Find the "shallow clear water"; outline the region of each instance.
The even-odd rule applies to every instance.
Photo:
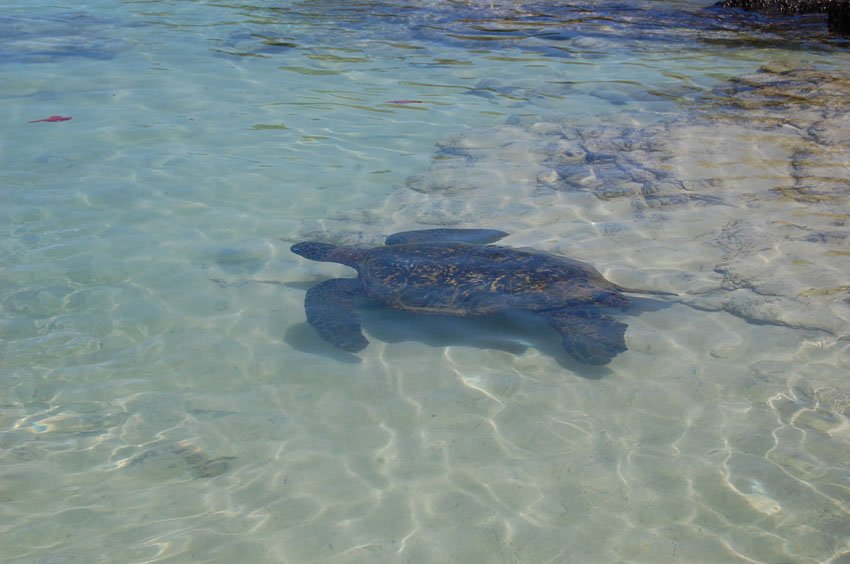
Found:
[[[191,3],[164,1],[12,4],[0,17],[0,99],[0,195],[0,553],[7,562],[348,562],[843,561],[850,557],[850,254],[846,251],[850,157],[847,43],[826,35],[821,18],[789,22],[711,11],[692,1],[639,3],[365,2]],[[437,226],[494,227],[512,233],[504,242],[586,259],[619,284],[678,292],[680,299],[638,302],[626,320],[628,350],[604,368],[582,366],[565,354],[548,328],[531,320],[448,320],[371,309],[363,313],[370,346],[354,356],[322,342],[305,322],[305,288],[328,277],[352,275],[345,266],[305,261],[289,252],[291,242],[309,238],[377,245],[389,232]],[[72,116],[70,121],[29,123],[52,115]]]

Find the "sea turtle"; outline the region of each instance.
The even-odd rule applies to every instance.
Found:
[[[347,352],[359,352],[369,343],[362,333],[357,304],[362,300],[401,310],[423,313],[462,316],[478,316],[513,310],[530,311],[546,320],[561,335],[563,348],[579,361],[595,365],[606,364],[616,355],[626,350],[624,336],[627,325],[606,314],[606,308],[625,309],[630,304],[624,293],[666,294],[662,292],[630,289],[609,282],[591,265],[577,260],[526,248],[512,248],[490,244],[508,235],[501,231],[486,229],[431,229],[398,233],[388,236],[383,247],[340,246],[311,240],[291,246],[292,252],[312,260],[341,263],[357,270],[358,277],[327,280],[307,289],[305,308],[308,322],[324,340]]]

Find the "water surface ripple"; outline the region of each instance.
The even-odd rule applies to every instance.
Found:
[[[846,39],[829,36],[822,15],[785,19],[711,8],[696,0],[642,2],[364,1],[179,2],[167,0],[59,4],[40,1],[6,5],[0,20],[0,97],[4,105],[0,151],[0,551],[4,562],[839,562],[850,559],[850,255],[847,251],[850,154],[850,61]],[[371,308],[362,314],[371,345],[356,356],[333,349],[305,322],[304,290],[327,278],[353,276],[345,266],[305,261],[289,252],[291,242],[309,238],[372,245],[395,231],[440,226],[497,228],[511,233],[503,242],[586,259],[618,284],[678,292],[678,299],[640,302],[624,317],[628,350],[605,367],[584,367],[565,354],[546,324],[506,318],[475,320],[432,318]],[[30,123],[55,114],[72,120]]]

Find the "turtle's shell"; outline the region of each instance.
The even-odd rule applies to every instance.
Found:
[[[540,311],[565,307],[590,306],[627,307],[628,301],[617,286],[608,281],[591,265],[572,259],[552,255],[534,250],[460,243],[415,243],[383,246],[365,250],[352,265],[357,269],[362,290],[372,300],[401,310],[456,315],[481,315],[509,309]]]

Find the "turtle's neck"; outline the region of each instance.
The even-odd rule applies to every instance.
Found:
[[[334,262],[355,268],[365,254],[369,249],[364,247],[350,246],[338,246],[333,248],[323,260],[327,262]]]

